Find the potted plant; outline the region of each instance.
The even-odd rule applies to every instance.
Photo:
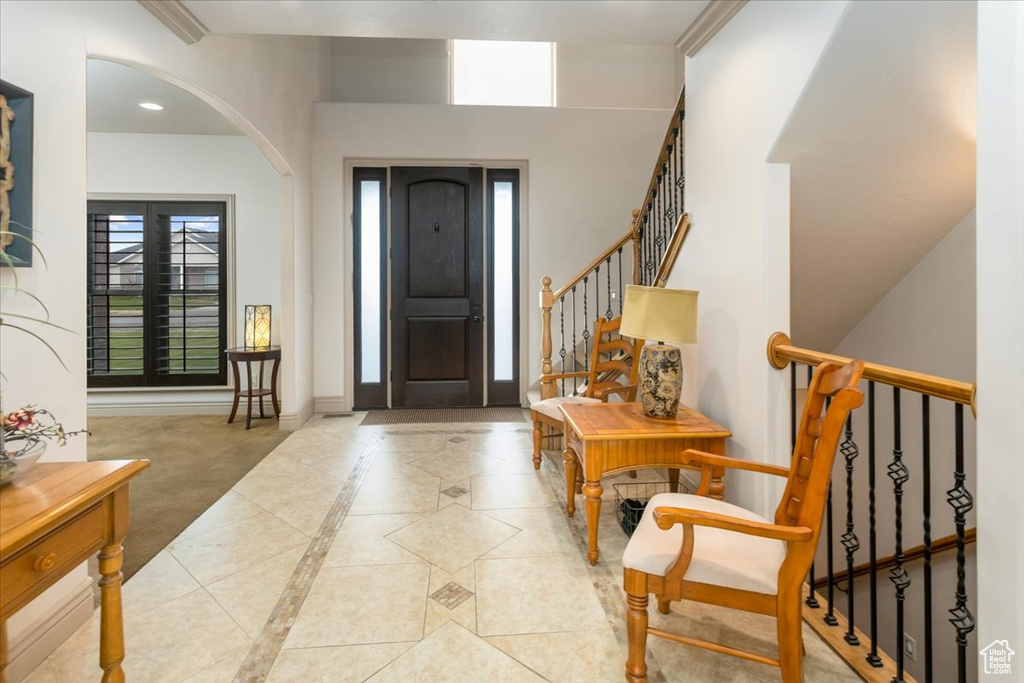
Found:
[[[30,405],[10,413],[0,413],[0,486],[10,483],[18,473],[22,473],[30,468],[42,455],[51,441],[56,441],[59,446],[64,447],[68,438],[85,432],[85,430],[67,432],[53,414],[44,409]]]

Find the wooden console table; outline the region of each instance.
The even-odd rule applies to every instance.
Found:
[[[7,664],[6,622],[9,617],[99,550],[101,609],[99,657],[103,683],[122,683],[125,679],[121,665],[124,655],[121,591],[122,543],[129,527],[129,481],[149,466],[148,460],[49,463],[40,464],[0,491],[0,681],[7,682],[3,672]]]
[[[277,393],[277,380],[281,354],[281,346],[271,346],[264,349],[254,349],[242,347],[230,348],[226,350],[227,359],[232,368],[234,384],[233,406],[227,422],[232,424],[236,415],[241,396],[247,397],[246,429],[250,429],[252,413],[252,398],[259,398],[260,417],[264,419],[264,397],[270,396],[275,417],[279,419],[280,411]],[[273,361],[269,390],[263,388],[264,372],[264,363],[269,360]],[[239,363],[245,362],[248,387],[243,390],[240,383]],[[259,362],[258,387],[253,389],[251,366],[252,362]]]
[[[567,498],[566,512],[571,518],[575,511],[575,490],[578,468],[582,465],[589,546],[588,559],[593,566],[600,555],[597,542],[602,493],[601,478],[607,474],[643,468],[665,468],[669,470],[670,490],[677,491],[679,468],[693,467],[694,463],[684,453],[690,448],[724,456],[726,439],[732,436],[730,431],[695,410],[681,405],[675,420],[645,418],[640,403],[601,403],[597,404],[567,404],[560,406],[565,418],[565,449],[563,453]],[[724,467],[711,468],[711,478],[708,496],[721,500],[724,493]]]

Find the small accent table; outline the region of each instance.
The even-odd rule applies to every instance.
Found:
[[[0,681],[7,681],[3,672],[7,664],[6,622],[8,618],[98,551],[101,590],[99,659],[103,683],[124,683],[125,677],[121,666],[124,656],[121,592],[122,543],[129,529],[129,481],[150,466],[147,460],[42,463],[0,490],[0,663]]]
[[[254,397],[259,399],[260,418],[265,418],[264,409],[264,397],[270,396],[275,418],[279,419],[280,411],[277,393],[277,382],[281,353],[281,346],[271,346],[264,349],[253,349],[242,347],[230,348],[226,350],[227,360],[231,364],[234,383],[234,393],[232,409],[227,422],[233,424],[241,397],[245,396],[247,400],[246,429],[250,429],[252,414],[252,401]],[[273,360],[269,389],[263,388],[264,374],[264,362]],[[242,389],[240,382],[239,363],[245,362],[248,388]],[[252,388],[252,362],[259,362],[258,387]]]
[[[730,431],[693,409],[680,405],[676,420],[654,419],[644,416],[640,403],[603,403],[599,404],[569,404],[560,406],[565,418],[565,448],[563,455],[567,496],[566,512],[571,518],[575,511],[575,490],[578,468],[582,467],[585,482],[583,486],[588,530],[588,559],[592,565],[596,564],[599,554],[597,541],[602,492],[601,480],[603,475],[643,468],[665,468],[669,470],[670,489],[677,492],[680,467],[694,468],[695,464],[685,453],[689,448],[720,455],[725,455],[725,440],[732,436]],[[707,495],[720,500],[724,493],[724,468],[713,467]]]

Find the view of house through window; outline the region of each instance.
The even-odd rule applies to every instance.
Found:
[[[226,367],[223,350],[226,346],[225,204],[221,203],[119,202],[88,202],[88,341],[87,362],[89,386],[154,386],[217,385],[226,383]]]
[[[554,43],[545,42],[455,40],[452,43],[452,103],[467,105],[555,106]]]

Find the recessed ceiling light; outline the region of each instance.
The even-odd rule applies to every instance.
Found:
[[[141,108],[153,111],[159,111],[164,109],[164,106],[151,102],[142,102],[138,104]]]

